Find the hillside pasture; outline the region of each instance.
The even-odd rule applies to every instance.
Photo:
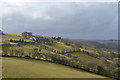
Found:
[[[89,62],[87,61],[92,62],[99,62],[99,59],[93,57],[88,55],[89,54],[87,54],[80,52],[75,52],[71,54],[74,56],[78,56],[78,59],[81,61]]]
[[[30,59],[28,60],[20,58],[13,58],[3,57],[2,60],[3,66],[2,68],[3,72],[2,77],[5,78],[106,78],[106,77],[90,73],[80,70],[65,66],[58,64],[48,62],[37,60],[30,60]]]

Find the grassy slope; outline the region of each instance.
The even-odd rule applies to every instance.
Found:
[[[87,61],[85,62],[89,61],[94,62],[98,62],[99,60],[99,59],[92,57],[84,53],[79,52],[75,52],[71,55],[77,55],[80,60],[83,61]]]
[[[3,78],[105,78],[105,77],[94,74],[79,70],[64,66],[59,64],[51,63],[43,61],[35,60],[29,60],[17,58],[11,58],[3,57]]]
[[[92,41],[88,40],[77,40],[78,42],[83,44],[92,48],[97,48],[98,49],[105,48],[113,50],[118,50],[117,44],[118,46],[118,41],[94,41],[90,40]]]
[[[57,42],[50,45],[47,45],[47,46],[55,49],[56,50],[64,50],[65,49],[67,51],[71,50],[73,48],[70,46],[68,46],[61,42]]]
[[[8,58],[3,58],[3,77],[83,77],[88,78],[92,77],[93,78],[98,77],[102,77],[100,76],[91,74],[91,73],[80,71],[75,70],[68,67],[67,67],[60,65],[47,62],[39,61],[30,61],[18,59]],[[13,34],[5,34],[7,35],[3,35],[3,39],[2,37],[3,43],[9,43],[8,41],[11,39],[15,40],[16,38],[17,40],[22,38],[22,36],[21,35]],[[51,45],[46,45],[48,46],[58,50],[62,50],[64,49],[69,50],[72,48],[69,46],[64,45],[62,42],[58,42]],[[34,45],[24,45],[21,47],[17,47],[19,46],[11,47],[15,49],[20,49],[20,48],[24,50],[27,55],[30,51],[32,51],[33,48],[38,47]],[[95,58],[91,57],[86,54],[82,53],[75,53],[72,55],[77,55],[80,57],[78,58],[85,61],[90,60],[88,61],[92,60],[97,61]],[[43,49],[42,52],[43,53],[49,52],[48,51]],[[43,73],[40,73],[41,72]]]
[[[5,43],[9,43],[10,38],[11,39],[18,40],[22,38],[22,35],[16,34],[12,34],[4,33],[6,34],[2,36],[2,42]]]
[[[16,50],[20,49],[24,50],[24,52],[26,55],[31,52],[34,48],[36,48],[40,49],[41,48],[31,44],[26,44],[28,45],[19,46],[21,47],[17,46],[14,46],[10,49],[16,49]],[[48,51],[44,49],[43,50],[42,48],[41,53],[48,53],[50,51]]]
[[[2,36],[2,43],[11,43],[8,41],[12,39],[15,40],[23,39],[22,35],[18,34],[13,34],[3,33],[6,34]],[[32,41],[30,40],[24,39],[25,41],[30,42]]]

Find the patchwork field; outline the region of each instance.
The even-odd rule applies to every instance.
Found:
[[[12,34],[4,33],[4,35],[2,35],[2,56],[4,56],[2,60],[3,63],[2,68],[2,77],[5,78],[91,78],[91,80],[93,79],[100,78],[104,78],[105,80],[109,80],[108,78],[103,76],[99,75],[98,74],[102,74],[106,76],[118,78],[117,76],[117,72],[112,72],[112,75],[110,70],[117,71],[116,68],[117,63],[115,63],[116,65],[111,64],[117,59],[113,57],[116,56],[112,53],[114,52],[110,52],[105,49],[104,51],[100,49],[100,50],[96,48],[92,47],[90,47],[88,43],[95,45],[93,43],[97,44],[96,42],[90,43],[92,42],[85,43],[88,45],[82,44],[82,43],[78,41],[74,41],[74,40],[70,42],[69,40],[65,41],[64,40],[64,39],[60,41],[56,39],[48,38],[47,38],[43,36],[33,36],[30,38],[24,38],[24,36],[22,35],[16,34]],[[38,40],[33,40],[32,38],[36,38]],[[99,73],[97,74],[93,74],[95,73]],[[113,65],[112,66],[112,67],[109,66]],[[50,62],[55,62],[53,63]],[[68,65],[66,66],[63,65]],[[85,71],[82,70],[87,70]]]
[[[37,60],[29,60],[18,58],[13,58],[3,57],[2,60],[3,64],[2,69],[3,67],[3,72],[2,77],[5,78],[107,78],[105,77],[90,73],[80,70],[72,68],[58,64],[56,64],[48,62]]]
[[[79,57],[78,58],[79,60],[89,62],[89,61],[93,62],[97,61],[95,62],[99,62],[99,59],[92,57],[84,53],[79,52],[75,52],[71,54]]]

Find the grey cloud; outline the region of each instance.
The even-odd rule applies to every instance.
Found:
[[[44,3],[36,3],[38,4],[25,5],[19,6],[17,11],[17,6],[15,11],[13,9],[11,14],[3,15],[3,29],[5,32],[14,33],[20,33],[24,31],[30,31],[36,34],[54,36],[59,36],[67,38],[76,39],[91,39],[96,40],[113,39],[117,39],[118,30],[116,29],[118,28],[117,23],[118,14],[117,9],[117,3],[50,3],[52,4]]]

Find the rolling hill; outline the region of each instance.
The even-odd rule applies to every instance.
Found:
[[[53,39],[52,37],[38,36],[39,35],[36,36],[34,35],[29,38],[25,38],[23,35],[17,34],[12,34],[4,33],[4,35],[2,35],[2,44],[3,48],[2,52],[3,60],[3,78],[47,78],[106,78],[108,77],[103,77],[106,76],[112,77],[111,76],[111,73],[110,75],[106,75],[108,74],[108,70],[109,68],[103,68],[103,64],[102,66],[101,63],[101,57],[104,57],[103,54],[109,54],[110,56],[105,56],[104,64],[105,63],[106,63],[104,66],[107,66],[112,64],[113,62],[113,56],[111,57],[111,53],[108,51],[103,51],[96,49],[98,48],[90,47],[89,43],[88,45],[87,45],[78,41],[69,40],[61,39],[62,40]],[[114,69],[114,67],[112,67],[109,69]],[[89,42],[91,44],[95,46],[94,44]],[[92,74],[94,73],[98,73],[96,74]],[[103,76],[102,76],[99,76],[101,75],[105,75]],[[117,74],[113,75],[116,76]],[[101,44],[103,44],[102,41]],[[101,74],[99,75],[97,75],[98,74]]]
[[[95,74],[90,73],[80,70],[69,67],[64,66],[59,64],[52,63],[44,61],[34,60],[29,60],[18,58],[11,58],[3,57],[3,78],[105,78],[107,77],[97,75]]]

